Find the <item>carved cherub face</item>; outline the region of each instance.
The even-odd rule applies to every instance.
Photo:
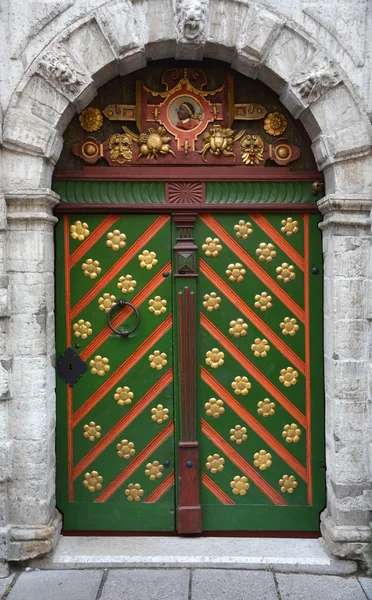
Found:
[[[111,136],[109,143],[110,155],[112,160],[121,164],[131,161],[132,157],[133,142],[129,135],[123,134],[115,134]]]

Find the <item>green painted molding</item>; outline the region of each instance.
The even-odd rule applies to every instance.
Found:
[[[160,204],[165,203],[165,186],[164,182],[145,182],[105,181],[64,181],[61,180],[53,182],[52,189],[61,196],[61,203],[76,204]]]
[[[312,196],[312,182],[212,182],[206,184],[206,204],[297,204],[315,204],[319,198]]]

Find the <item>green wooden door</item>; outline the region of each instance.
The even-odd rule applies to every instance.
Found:
[[[87,366],[87,370],[74,386],[67,385],[61,378],[57,377],[57,486],[58,506],[64,515],[65,530],[126,530],[167,531],[175,528],[174,483],[174,451],[171,278],[166,276],[171,270],[170,221],[169,216],[131,215],[82,215],[62,216],[57,228],[57,357],[70,347]],[[108,310],[121,299],[129,301],[140,311],[140,322],[136,331],[128,337],[123,337],[111,331],[107,324]],[[112,322],[115,329],[132,328],[135,322],[135,315],[130,307],[112,313]],[[76,368],[73,360],[67,367]]]
[[[194,228],[199,257],[199,313],[197,406],[201,475],[201,502],[204,530],[317,530],[319,526],[319,513],[324,503],[324,424],[322,356],[322,267],[321,244],[317,215],[275,214],[245,214],[201,215]]]
[[[57,357],[70,348],[78,355],[74,360],[87,369],[74,386],[67,385],[61,377],[57,377],[57,492],[66,530],[170,531],[177,529],[176,512],[180,504],[188,515],[178,530],[185,533],[193,520],[192,531],[317,530],[324,501],[324,424],[322,358],[322,260],[318,215],[245,212],[173,216],[141,214],[113,215],[81,214],[63,215],[57,227]],[[132,328],[137,320],[130,307],[109,309],[123,298],[139,310],[140,320],[137,330],[126,338],[114,333],[107,325],[108,313],[115,329]]]

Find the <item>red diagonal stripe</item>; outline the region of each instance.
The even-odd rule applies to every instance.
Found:
[[[236,348],[232,342],[228,339],[201,313],[200,316],[200,320],[201,324],[209,334],[216,339],[246,371],[252,375],[268,392],[272,396],[304,427],[306,428],[306,418],[299,409],[288,400],[284,394],[277,389],[274,385],[241,351]]]
[[[249,219],[257,224],[288,257],[303,271],[304,269],[304,259],[285,238],[275,228],[263,215],[249,215]]]
[[[146,298],[156,290],[161,284],[165,280],[162,273],[165,271],[171,271],[171,262],[169,261],[134,297],[130,302],[137,308],[139,308]],[[112,330],[107,325],[89,344],[81,353],[80,356],[85,362],[106,340],[112,334]],[[112,319],[112,323],[115,328],[119,328],[133,312],[129,307],[126,307],[122,310]]]
[[[155,384],[151,389],[147,391],[141,399],[135,403],[133,407],[116,423],[114,427],[105,435],[99,441],[73,469],[73,478],[76,479],[81,473],[87,469],[88,465],[94,461],[115,439],[132,422],[169,384],[173,379],[172,369],[169,369]]]
[[[69,262],[70,269],[87,253],[109,228],[111,228],[115,222],[119,219],[119,215],[110,215],[103,220],[95,229],[78,247],[75,251],[71,254]]]
[[[234,505],[235,503],[207,474],[202,472],[202,483],[222,504],[227,505]]]
[[[173,432],[173,420],[159,432],[159,433],[139,454],[132,459],[130,463],[104,490],[95,500],[95,502],[105,502],[141,465]]]
[[[240,402],[229,393],[225,389],[204,367],[201,367],[201,376],[203,381],[241,418],[248,424],[251,429],[256,433],[294,470],[298,473],[303,480],[307,483],[307,472],[303,465],[296,460],[289,451],[280,444],[277,439],[273,436],[242,406]]]
[[[143,248],[168,221],[169,217],[164,215],[157,218],[150,226],[132,245],[104,275],[98,279],[91,289],[78,302],[71,311],[71,319],[73,320],[104,288],[130,261],[134,257],[140,252]]]
[[[144,502],[147,503],[154,503],[158,501],[170,487],[174,484],[175,480],[174,475],[174,471],[172,471],[157,487],[153,492],[149,494],[149,495]]]
[[[228,457],[240,470],[246,476],[276,505],[288,505],[285,499],[246,461],[202,418],[202,432]]]
[[[295,365],[301,373],[305,374],[305,364],[287,344],[246,304],[213,270],[203,259],[200,259],[200,272],[204,274],[226,297],[229,300],[234,304],[239,311],[243,314],[258,328],[260,332],[274,344],[277,348],[291,363]]]
[[[90,397],[74,414],[72,422],[73,426],[80,422],[80,421],[105,395],[115,384],[119,382],[121,378],[125,376],[128,372],[152,347],[172,326],[172,317],[170,314],[130,356]]]
[[[224,242],[249,269],[250,269],[286,306],[304,323],[305,317],[304,311],[278,283],[251,257],[233,237],[228,234],[224,228],[210,215],[200,215],[200,217],[205,224],[218,236],[220,240]]]

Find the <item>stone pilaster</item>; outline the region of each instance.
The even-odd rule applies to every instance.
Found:
[[[371,532],[370,527],[371,493],[370,450],[372,437],[370,424],[371,420],[370,365],[370,343],[371,311],[368,300],[370,293],[369,284],[370,274],[371,216],[372,199],[364,196],[337,197],[332,195],[321,200],[318,205],[325,218],[320,226],[323,232],[324,266],[325,391],[326,409],[327,509],[323,512],[321,529],[325,541],[331,553],[337,556],[357,559],[366,564],[370,564],[370,549]]]
[[[12,440],[12,472],[8,487],[9,509],[9,535],[8,560],[24,560],[50,551],[60,528],[60,517],[56,515],[55,502],[55,455],[54,440],[55,418],[55,376],[54,372],[55,354],[54,327],[54,252],[53,229],[56,219],[52,214],[52,209],[58,202],[58,196],[49,190],[40,190],[36,192],[20,192],[6,196],[8,210],[7,249],[7,261],[10,297],[10,307],[7,348],[12,362],[9,410],[9,436]]]

